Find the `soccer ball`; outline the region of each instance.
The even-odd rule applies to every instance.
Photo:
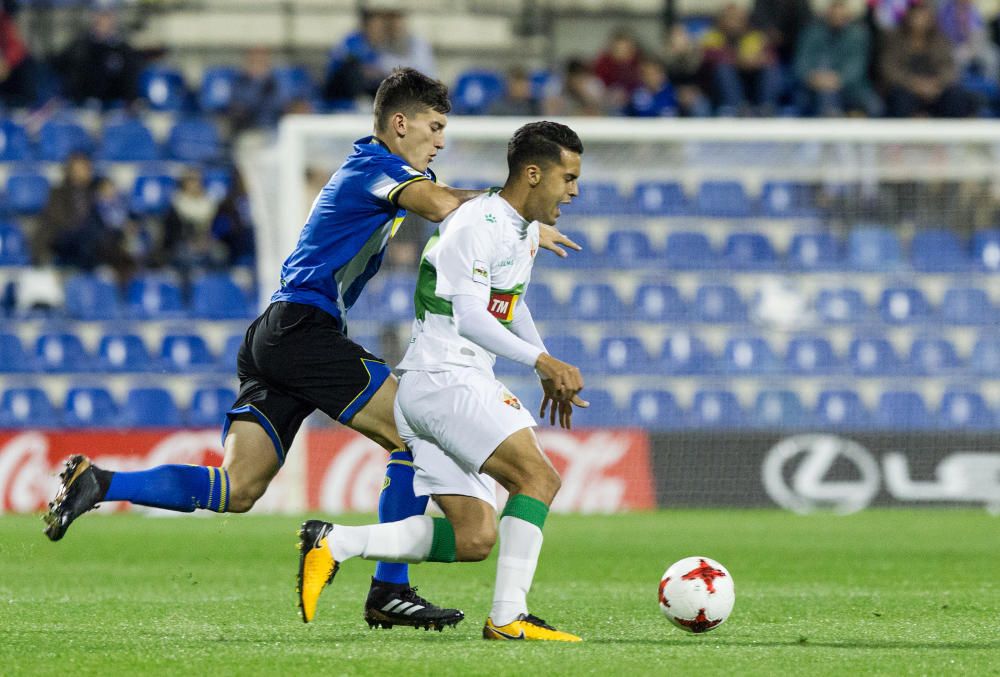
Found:
[[[667,569],[660,581],[658,598],[661,611],[677,627],[693,633],[702,633],[713,629],[724,622],[732,611],[735,600],[734,582],[728,571],[719,563],[706,557],[693,556],[678,560]]]

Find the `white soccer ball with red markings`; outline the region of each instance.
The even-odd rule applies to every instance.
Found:
[[[703,633],[711,630],[723,623],[733,610],[735,599],[734,582],[728,570],[718,562],[709,558],[696,556],[681,559],[668,568],[661,579],[659,587],[659,606],[664,615],[679,628],[694,633]]]

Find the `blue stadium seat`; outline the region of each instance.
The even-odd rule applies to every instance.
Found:
[[[567,310],[576,319],[597,322],[608,320],[624,319],[630,317],[630,308],[620,299],[612,286],[604,283],[581,283],[573,288],[567,306]]]
[[[117,287],[95,275],[89,274],[80,274],[72,277],[65,283],[65,305],[67,314],[72,318],[82,320],[107,320],[116,319],[121,316],[121,304]]]
[[[565,227],[561,225],[560,230],[568,237],[582,247],[582,251],[571,251],[567,257],[563,258],[548,254],[544,255],[544,267],[558,270],[578,270],[582,269],[587,270],[597,267],[605,267],[609,264],[602,255],[598,255],[589,237],[586,232],[570,227]],[[572,220],[564,218],[561,223]]]
[[[700,338],[684,332],[679,332],[667,337],[664,341],[659,358],[659,371],[670,374],[707,374],[715,371],[715,358]]]
[[[737,323],[747,321],[747,308],[736,289],[728,285],[714,284],[702,286],[697,290],[693,305],[693,314],[696,320],[703,322],[718,323]]]
[[[152,66],[144,70],[140,76],[139,86],[141,95],[149,104],[151,110],[177,112],[183,110],[187,103],[187,89],[180,71],[170,67],[162,66]]]
[[[131,196],[130,205],[133,212],[140,215],[153,215],[162,216],[169,209],[173,193],[176,187],[176,180],[168,174],[141,174],[136,177]]]
[[[207,167],[203,169],[202,174],[203,182],[206,192],[216,200],[221,201],[227,196],[231,189],[233,184],[233,175],[231,169],[225,166],[219,167]]]
[[[74,387],[67,392],[63,415],[64,424],[71,428],[108,428],[118,426],[120,410],[108,390],[98,387]]]
[[[531,90],[532,96],[539,100],[544,99],[548,93],[548,89],[553,82],[554,74],[550,71],[546,69],[537,69],[530,72]]]
[[[0,404],[0,423],[3,427],[18,428],[51,428],[58,427],[60,423],[59,416],[43,389],[32,387],[8,388],[3,394]]]
[[[190,426],[213,428],[221,426],[224,422],[226,413],[236,400],[237,394],[234,390],[226,387],[210,387],[206,386],[196,389],[193,395],[190,407],[187,413],[187,421]]]
[[[674,322],[686,320],[688,312],[687,305],[676,287],[662,283],[642,284],[637,288],[634,303],[634,317],[638,320],[650,322]]]
[[[248,318],[251,313],[247,299],[243,291],[226,273],[213,273],[205,276],[194,283],[192,290],[192,313],[195,317],[207,319],[239,319]]]
[[[598,351],[598,360],[595,366],[602,373],[615,375],[624,374],[648,374],[653,372],[654,363],[639,337],[622,335],[620,336],[605,336],[601,341]]]
[[[787,254],[787,261],[791,267],[802,270],[826,270],[840,267],[842,260],[842,255],[838,243],[834,237],[827,233],[796,233],[792,239]]]
[[[609,234],[604,253],[612,267],[619,268],[649,267],[654,264],[658,255],[648,237],[643,231],[633,230],[617,230]]]
[[[244,333],[229,335],[224,342],[222,351],[219,356],[218,368],[225,373],[236,373],[237,360],[238,352],[244,341]],[[377,343],[361,344],[371,351],[378,355],[380,351]]]
[[[650,216],[678,216],[687,214],[689,210],[687,198],[681,184],[674,182],[641,182],[635,186],[635,201],[640,213]]]
[[[628,415],[617,406],[611,393],[605,389],[588,387],[579,395],[590,404],[588,408],[574,408],[572,423],[574,428],[600,427],[622,427],[628,425]]]
[[[735,394],[727,390],[707,389],[696,391],[690,413],[690,423],[696,427],[725,428],[739,428],[743,423],[743,413]]]
[[[676,232],[668,235],[665,251],[666,262],[669,267],[681,270],[702,269],[709,269],[719,266],[719,261],[707,236],[702,233],[688,232]]]
[[[818,397],[815,415],[818,424],[825,427],[848,429],[862,429],[868,427],[871,423],[871,417],[868,411],[857,392],[845,389],[841,390],[823,390]]]
[[[543,338],[549,354],[559,359],[570,363],[579,367],[591,364],[592,359],[581,338],[574,335],[554,335]]]
[[[127,428],[180,427],[182,423],[180,413],[170,392],[162,388],[138,388],[128,391],[121,413],[120,424]]]
[[[893,375],[902,372],[902,364],[894,349],[887,339],[880,337],[857,337],[852,340],[848,349],[848,361],[854,374],[863,376],[884,375]]]
[[[28,215],[37,214],[43,210],[48,200],[50,187],[47,177],[41,173],[26,171],[10,174],[7,180],[6,189],[6,204],[11,211],[16,214]]]
[[[997,312],[985,290],[978,288],[951,288],[946,291],[940,307],[940,315],[947,324],[954,325],[995,325],[998,319]]]
[[[930,375],[935,375],[952,372],[964,367],[952,342],[943,338],[932,338],[922,337],[914,340],[912,344],[909,357],[909,368],[915,373]]]
[[[26,239],[21,229],[15,222],[0,222],[0,266],[27,266],[30,262],[30,255]]]
[[[806,410],[796,392],[789,390],[763,390],[758,392],[755,402],[752,416],[751,425],[764,428],[792,428],[808,426],[811,422],[810,413]]]
[[[980,231],[974,234],[972,242],[973,260],[976,266],[984,270],[992,272],[1000,271],[1000,229]]]
[[[975,343],[970,359],[970,364],[974,373],[986,376],[1000,376],[1000,337],[994,336],[982,336]]]
[[[202,371],[213,368],[214,364],[214,359],[204,339],[200,336],[192,334],[167,334],[163,339],[160,356],[165,367],[177,372]]]
[[[32,370],[32,362],[28,354],[25,350],[20,339],[16,334],[4,333],[0,333],[0,373],[12,373],[30,371]]]
[[[31,151],[28,136],[24,128],[11,120],[7,119],[0,122],[0,162],[22,161],[31,159]]]
[[[36,338],[35,351],[36,364],[43,370],[49,372],[77,372],[88,371],[92,366],[92,360],[77,335],[66,333],[45,333]]]
[[[105,125],[100,143],[95,158],[102,161],[145,162],[158,160],[160,156],[159,149],[150,131],[140,120],[127,118]]]
[[[942,399],[938,419],[943,427],[960,430],[969,429],[996,429],[999,421],[989,407],[981,394],[976,391],[962,388],[946,390]]]
[[[492,103],[504,95],[505,87],[503,77],[497,72],[490,70],[470,70],[460,74],[451,95],[455,114],[461,114],[476,115],[485,113]]]
[[[646,389],[633,392],[628,408],[629,425],[656,430],[684,427],[685,420],[684,413],[671,392],[664,390]]]
[[[276,88],[276,96],[280,108],[284,108],[288,104],[297,100],[310,100],[314,98],[315,90],[312,80],[307,69],[302,66],[278,66],[273,68],[271,74],[274,80]]]
[[[593,181],[582,183],[579,188],[579,195],[573,199],[571,203],[561,207],[562,212],[568,215],[598,215],[627,213],[632,211],[631,201],[621,194],[617,184],[613,182],[600,182]]]
[[[922,292],[914,287],[891,287],[885,289],[880,297],[879,310],[883,321],[889,324],[903,324],[924,321],[931,317],[931,307]]]
[[[794,183],[779,181],[769,181],[764,184],[761,199],[762,212],[765,216],[773,218],[806,218],[815,216],[816,210],[813,196],[814,192],[813,188],[805,184]]]
[[[524,299],[531,311],[532,315],[536,322],[549,320],[563,317],[563,304],[557,300],[548,284],[532,281],[529,286]]]
[[[99,369],[115,372],[141,372],[154,370],[155,366],[141,337],[135,334],[110,334],[102,337],[97,350],[98,364]]]
[[[834,352],[829,340],[823,337],[813,336],[799,336],[790,340],[787,347],[785,363],[787,369],[797,374],[822,374],[834,372],[840,367],[840,362]]]
[[[697,214],[708,217],[721,218],[736,218],[750,216],[752,212],[751,203],[745,192],[742,184],[737,181],[705,181],[700,187],[695,200],[695,210]]]
[[[730,234],[725,243],[723,255],[727,267],[738,269],[763,269],[775,267],[777,263],[777,256],[769,239],[762,234],[738,232]]]
[[[380,320],[385,321],[405,321],[414,319],[414,281],[408,276],[395,275],[383,278],[383,285],[379,295],[378,308],[380,308]]]
[[[191,118],[178,122],[171,130],[166,143],[169,158],[183,162],[211,162],[220,158],[224,150],[221,138],[215,125],[211,120],[196,118]]]
[[[240,73],[237,68],[229,66],[213,66],[205,69],[203,73],[199,93],[199,106],[202,111],[208,113],[220,113],[226,111],[232,103],[234,89],[237,83]]]
[[[875,414],[875,425],[880,429],[888,430],[903,429],[923,429],[933,427],[934,420],[927,408],[922,396],[918,392],[912,391],[888,391],[881,394]]]
[[[759,337],[735,337],[728,340],[723,351],[722,366],[725,372],[732,374],[763,374],[777,370],[779,363],[767,341]]]
[[[861,270],[881,271],[894,270],[900,267],[902,260],[902,249],[897,235],[892,231],[884,228],[870,227],[859,227],[852,231],[848,238],[848,262],[854,269]]]
[[[859,290],[851,288],[842,288],[840,289],[822,289],[818,295],[815,303],[816,311],[823,320],[830,323],[854,323],[863,322],[868,316],[868,308]]]
[[[64,162],[70,154],[78,152],[89,154],[95,149],[93,140],[83,126],[73,120],[54,118],[42,125],[38,135],[38,152],[40,160],[48,162]]]
[[[126,290],[126,302],[129,315],[137,319],[163,319],[180,317],[184,315],[184,307],[180,287],[171,280],[161,276],[147,275],[142,277],[134,278],[129,284]]]
[[[916,233],[911,242],[911,263],[916,270],[928,272],[949,272],[960,271],[968,269],[971,263],[970,255],[967,248],[953,231],[941,229],[923,231]]]

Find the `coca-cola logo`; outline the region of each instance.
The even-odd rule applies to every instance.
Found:
[[[357,512],[373,512],[377,510],[379,495],[384,478],[387,455],[383,448],[363,436],[355,436],[336,453],[323,475],[323,479],[320,491],[320,510],[331,513]]]

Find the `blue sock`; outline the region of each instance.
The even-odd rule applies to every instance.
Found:
[[[398,521],[416,515],[420,515],[425,512],[429,498],[425,496],[416,497],[413,490],[414,470],[412,453],[405,449],[392,451],[387,466],[383,489],[380,495],[378,514],[380,523]],[[400,584],[408,584],[408,563],[389,563],[379,561],[376,566],[374,577],[377,581]]]
[[[229,495],[229,479],[227,471],[221,468],[187,465],[163,465],[148,470],[135,472],[114,472],[103,501],[127,501],[135,504],[185,512],[201,508],[222,512],[226,511]]]

